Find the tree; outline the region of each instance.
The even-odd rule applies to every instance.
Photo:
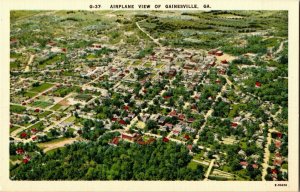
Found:
[[[146,122],[146,126],[144,127],[148,130],[151,130],[159,128],[158,127],[158,125],[156,121],[149,119],[151,120],[147,120]]]

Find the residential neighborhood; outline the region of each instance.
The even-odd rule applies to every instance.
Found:
[[[169,180],[228,181],[288,181],[288,50],[287,11],[156,11],[12,11],[10,29],[10,174],[11,180]]]

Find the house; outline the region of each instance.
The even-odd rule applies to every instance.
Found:
[[[164,99],[168,99],[172,97],[173,96],[164,96],[163,95]]]
[[[163,126],[169,127],[167,128],[171,129],[173,128],[173,124],[169,123],[164,123],[166,124]]]
[[[214,67],[216,63],[215,62],[215,61],[211,61],[209,64],[209,66],[213,67],[213,65]]]
[[[37,131],[34,127],[32,130],[31,128],[31,133],[33,134],[37,133]]]
[[[194,122],[194,118],[189,118],[188,117],[187,122],[190,123]]]
[[[122,119],[117,122],[122,125],[126,125],[127,123]]]
[[[101,47],[101,44],[93,43],[91,48],[95,50],[97,50],[101,49],[102,45]]]
[[[185,118],[186,117],[182,114],[179,114],[178,116],[179,120],[183,121]]]
[[[191,145],[187,145],[188,150],[191,152],[192,152],[192,150],[193,146]]]
[[[248,162],[244,161],[241,161],[240,164],[244,169],[248,166]]]
[[[136,133],[132,134],[128,133],[122,133],[121,138],[124,140],[135,141],[140,138],[140,135]]]
[[[246,156],[245,150],[244,152],[242,149],[237,153],[242,156]]]
[[[225,59],[220,61],[222,62],[220,63],[224,64],[228,64],[228,61]]]
[[[34,110],[34,112],[39,113],[40,112],[40,108],[39,110],[38,108]]]
[[[14,44],[18,42],[19,41],[15,38],[12,38],[10,41],[11,44]]]
[[[217,56],[222,56],[223,55],[223,51],[218,51],[214,54]]]
[[[165,121],[166,117],[165,116],[161,116],[159,120],[158,121],[159,124],[163,124]]]
[[[122,108],[127,111],[129,110],[129,106],[126,105]]]
[[[252,166],[254,169],[258,169],[259,166],[256,164],[252,164]]]
[[[55,46],[57,44],[55,42],[49,41],[46,46],[51,47]]]
[[[191,133],[195,132],[195,129],[190,127],[185,127],[185,131],[189,133]]]
[[[282,133],[281,132],[277,132],[277,136],[278,138],[282,138]]]
[[[282,141],[275,141],[275,144],[276,148],[280,148],[282,143],[280,142]]]
[[[180,132],[177,130],[173,130],[172,133],[176,136],[178,136]]]
[[[277,174],[279,172],[275,169],[272,169],[271,172],[273,174]]]
[[[116,72],[118,70],[115,68],[111,68],[110,71],[112,72]]]
[[[175,69],[171,69],[171,71],[170,69],[168,75],[172,77],[176,75],[176,70]]]
[[[273,165],[276,166],[281,166],[281,165],[283,161],[281,158],[277,158],[273,161]]]
[[[23,158],[23,163],[26,164],[30,161],[30,156],[29,155],[25,155]]]
[[[169,142],[169,139],[165,137],[164,137],[162,141],[165,142]]]
[[[260,86],[261,88],[261,83],[257,81],[256,80],[255,87],[259,88]]]
[[[281,155],[278,151],[275,155],[275,158],[281,158]]]
[[[113,138],[111,142],[108,143],[108,144],[113,146],[117,146],[119,142],[119,137],[114,137],[116,138]]]
[[[21,148],[19,148],[16,150],[16,154],[22,154],[20,155],[24,154],[25,151]]]
[[[26,164],[30,161],[27,159],[23,159],[23,163]]]
[[[175,116],[173,117],[177,116],[177,112],[174,110],[170,112],[169,115],[170,116]]]
[[[220,74],[224,75],[226,72],[226,70],[224,69],[220,69],[218,72],[218,74]]]
[[[218,50],[217,49],[213,49],[209,51],[208,54],[213,55],[215,55]]]
[[[236,128],[238,125],[238,123],[234,122],[232,122],[231,125],[231,127]]]
[[[128,118],[132,118],[131,119],[135,117],[135,114],[133,113],[129,113],[128,116]]]
[[[145,141],[140,137],[137,141],[138,144],[143,145],[149,144],[155,141],[155,139],[154,138],[150,138],[146,141]]]
[[[21,138],[23,138],[27,137],[27,133],[23,132],[20,134]]]
[[[186,134],[184,137],[185,140],[189,140],[190,138],[190,136]]]

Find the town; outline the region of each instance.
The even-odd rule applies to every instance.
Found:
[[[10,175],[12,180],[200,180],[284,181],[288,180],[288,123],[287,119],[288,93],[287,11],[174,11],[170,12],[136,11],[11,11],[10,66]]]

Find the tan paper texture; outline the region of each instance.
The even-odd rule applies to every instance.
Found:
[[[295,0],[209,0],[183,0],[179,1],[165,0],[161,1],[155,0],[144,2],[136,0],[118,1],[114,0],[110,1],[104,1],[80,0],[68,1],[54,0],[50,1],[34,0],[23,1],[13,0],[5,0],[1,2],[0,12],[1,34],[0,43],[1,47],[0,56],[2,63],[2,67],[0,71],[0,114],[1,119],[0,124],[0,133],[1,137],[0,142],[0,191],[298,191],[299,173],[299,107],[299,53],[299,2]],[[10,133],[11,115],[10,111],[11,99],[10,93],[15,91],[10,88],[11,75],[10,72],[10,46],[12,45],[10,33],[13,27],[10,22],[10,14],[14,11],[20,10],[58,11],[63,10],[110,11],[128,12],[138,10],[149,13],[153,10],[170,12],[181,11],[203,11],[220,10],[229,11],[236,10],[243,11],[247,10],[268,11],[274,11],[276,10],[287,11],[288,17],[288,181],[218,181],[214,180],[204,181],[201,180],[197,181],[100,181],[96,180],[90,181],[42,181],[10,180]],[[134,5],[134,8],[110,8],[111,5]],[[166,8],[166,5],[183,5],[190,6],[190,8]],[[150,5],[150,9],[137,7],[141,4],[146,5]],[[155,39],[154,44],[160,44]]]

